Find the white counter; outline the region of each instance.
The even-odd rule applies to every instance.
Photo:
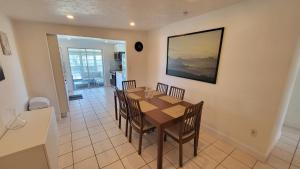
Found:
[[[0,168],[3,169],[58,169],[57,151],[58,153],[57,134],[57,128],[55,114],[53,108],[47,108],[43,109],[23,112],[21,117],[27,121],[27,124],[22,128],[15,130],[9,130],[3,137],[0,141]]]

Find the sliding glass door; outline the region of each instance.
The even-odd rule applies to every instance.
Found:
[[[104,81],[103,76],[103,68],[102,51],[98,49],[84,49],[72,48],[68,48],[69,58],[71,71],[71,75],[73,80],[73,85],[75,90],[78,89],[86,88],[103,86]]]

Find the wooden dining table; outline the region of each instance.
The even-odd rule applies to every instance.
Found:
[[[175,118],[163,112],[162,110],[169,108],[173,106],[180,105],[187,107],[188,106],[192,104],[185,101],[181,101],[173,104],[167,101],[161,99],[160,97],[165,95],[167,95],[162,93],[154,96],[151,98],[145,98],[145,87],[140,87],[141,90],[137,90],[133,92],[129,92],[141,97],[138,99],[141,101],[145,101],[155,106],[156,108],[152,110],[148,111],[142,112],[144,114],[144,118],[153,124],[157,129],[158,134],[157,135],[157,169],[162,169],[163,163],[163,151],[164,133],[164,129],[174,124],[179,121],[181,117],[179,117]],[[115,93],[115,108],[117,109],[116,95]],[[115,110],[116,112],[117,113],[117,110]],[[117,114],[116,116],[117,119]]]

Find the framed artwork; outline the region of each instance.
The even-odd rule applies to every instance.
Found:
[[[4,72],[3,71],[1,64],[0,65],[0,81],[5,80]]]
[[[166,74],[169,75],[200,81],[216,84],[219,63],[222,43],[224,27],[214,29],[196,32],[181,35],[177,35],[168,37],[167,52],[167,59]]]
[[[7,35],[4,32],[0,31],[0,45],[2,49],[4,55],[11,55],[11,51]]]

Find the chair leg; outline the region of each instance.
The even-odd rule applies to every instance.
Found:
[[[195,136],[194,141],[194,156],[197,156],[198,142],[198,140]]]
[[[142,140],[143,132],[140,132],[139,141],[139,146],[138,153],[140,156],[141,152],[142,144]]]
[[[164,141],[167,141],[167,134],[164,134]]]
[[[183,158],[182,160],[183,156],[183,150],[181,149],[183,149],[182,145],[183,147],[182,143],[179,143],[179,166],[182,167],[183,165]]]
[[[121,129],[121,115],[119,115],[119,129]]]
[[[128,132],[128,118],[126,118],[126,124],[125,135],[127,138]]]
[[[132,126],[130,124],[129,131],[129,143],[131,143],[132,131]]]

